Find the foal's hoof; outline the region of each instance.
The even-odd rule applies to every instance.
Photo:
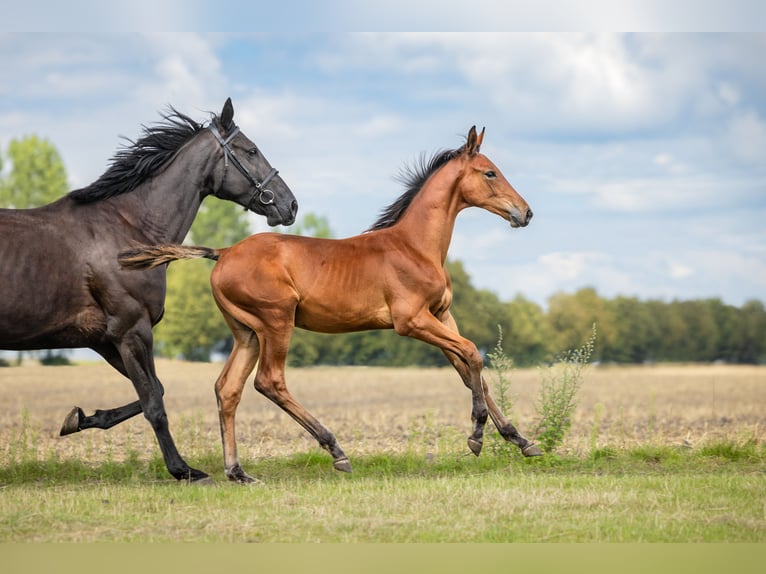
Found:
[[[349,459],[345,457],[338,459],[333,462],[333,466],[336,470],[349,473],[352,472],[352,468]]]
[[[467,440],[468,447],[474,455],[478,457],[480,454],[482,449],[483,443],[482,441],[479,441],[471,437],[470,436]]]
[[[543,456],[543,453],[540,448],[536,445],[530,443],[525,447],[521,449],[522,453],[525,457],[530,457]]]
[[[76,406],[75,405],[67,415],[60,430],[60,436],[64,436],[75,433],[80,431],[80,423],[84,416],[83,410]]]
[[[244,471],[241,466],[238,465],[225,472],[229,480],[241,485],[263,485],[263,482],[251,476]]]

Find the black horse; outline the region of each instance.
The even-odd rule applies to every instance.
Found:
[[[180,455],[170,433],[163,400],[163,389],[154,369],[152,327],[162,319],[166,285],[165,267],[144,274],[120,271],[116,254],[138,243],[155,244],[183,241],[205,196],[211,195],[237,203],[266,217],[270,225],[294,223],[298,207],[292,192],[251,140],[234,124],[231,100],[227,99],[222,111],[205,126],[171,108],[158,125],[144,128],[143,138],[116,153],[107,171],[91,185],[74,191],[47,206],[26,210],[0,209],[0,349],[23,350],[88,347],[99,353],[116,369],[132,381],[139,401],[111,411],[98,411],[89,418],[76,406],[67,418],[61,435],[91,427],[108,428],[142,411],[153,428],[169,472],[178,480],[199,480],[208,477],[204,472],[189,467]]]

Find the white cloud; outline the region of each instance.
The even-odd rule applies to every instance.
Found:
[[[733,116],[726,129],[726,141],[733,153],[740,161],[757,166],[763,167],[766,159],[766,123],[755,111],[749,110]]]
[[[766,292],[763,277],[766,248],[761,216],[766,209],[763,159],[766,155],[766,69],[751,57],[766,49],[764,36],[486,34],[326,35],[280,45],[277,35],[248,38],[247,47],[290,64],[249,75],[237,42],[218,35],[0,36],[0,67],[0,74],[15,81],[0,84],[0,148],[10,138],[33,132],[51,139],[63,154],[72,185],[86,185],[101,173],[120,142],[117,135],[138,136],[141,124],[153,124],[166,103],[202,121],[207,110],[218,112],[227,95],[233,96],[237,122],[263,149],[299,198],[302,211],[326,215],[338,236],[359,232],[402,191],[392,179],[401,165],[425,152],[458,144],[470,124],[487,125],[485,150],[533,207],[536,216],[529,229],[510,231],[505,223],[475,209],[459,218],[451,255],[464,261],[476,284],[509,297],[520,291],[542,302],[552,292],[592,285],[608,296],[619,293],[669,297],[716,293],[733,302]],[[647,252],[663,252],[664,259]]]

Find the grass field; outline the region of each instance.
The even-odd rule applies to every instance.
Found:
[[[537,459],[525,459],[490,436],[480,459],[466,454],[465,438],[470,428],[470,395],[452,369],[313,368],[288,370],[288,382],[294,395],[335,433],[355,468],[351,476],[333,471],[330,459],[297,424],[248,386],[238,416],[239,455],[247,471],[265,481],[260,487],[240,487],[224,481],[213,384],[221,365],[159,361],[157,370],[164,383],[172,433],[187,462],[214,475],[216,486],[180,486],[166,473],[148,423],[140,416],[108,431],[91,430],[60,439],[57,434],[65,413],[76,403],[88,413],[134,400],[131,385],[102,363],[63,368],[31,366],[0,369],[0,541],[478,542],[766,542],[766,454],[763,431],[766,420],[766,367],[718,366],[591,367],[587,371],[571,431],[558,453]],[[533,369],[512,373],[513,419],[523,434],[532,435],[540,373]]]

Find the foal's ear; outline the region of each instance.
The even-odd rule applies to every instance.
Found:
[[[465,147],[465,151],[467,155],[474,155],[479,152],[480,147],[483,140],[484,133],[484,129],[483,127],[481,133],[477,135],[476,127],[472,126],[469,131],[466,141]]]
[[[227,98],[222,110],[221,114],[219,117],[220,125],[224,130],[228,130],[232,127],[233,123],[233,116],[234,114],[233,105],[231,101],[231,98]]]

